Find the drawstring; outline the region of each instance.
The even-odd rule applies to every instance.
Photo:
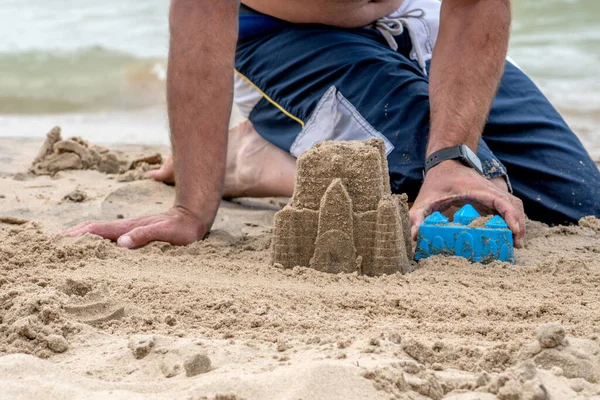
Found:
[[[425,58],[420,44],[415,31],[411,26],[409,22],[410,17],[420,19],[425,17],[425,10],[417,8],[407,11],[399,16],[379,18],[373,25],[383,36],[392,50],[397,51],[398,49],[398,45],[394,37],[402,34],[405,29],[408,31],[412,44],[416,54],[418,63],[423,72],[427,77]]]

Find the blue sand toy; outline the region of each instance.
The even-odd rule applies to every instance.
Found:
[[[415,261],[435,255],[458,256],[466,258],[472,262],[479,262],[486,263],[496,260],[514,263],[514,246],[512,232],[501,216],[494,216],[482,227],[469,227],[473,221],[481,216],[471,205],[467,204],[454,214],[454,222],[449,222],[448,218],[438,212],[432,214],[420,225],[415,254]]]

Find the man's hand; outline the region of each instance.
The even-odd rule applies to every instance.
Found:
[[[200,219],[190,211],[182,207],[174,207],[165,214],[141,217],[109,222],[85,222],[62,233],[70,236],[79,236],[88,233],[98,235],[117,242],[119,246],[131,249],[143,246],[152,241],[162,241],[177,245],[187,245],[203,238],[210,228],[210,224]]]
[[[472,169],[464,166],[456,161],[451,160],[444,162],[433,168],[427,173],[426,178],[418,196],[410,212],[413,239],[416,239],[419,226],[428,215],[435,211],[444,211],[454,205],[470,203],[480,210],[485,212],[498,213],[504,218],[512,231],[516,247],[522,247],[525,228],[525,216],[521,200],[498,187]]]

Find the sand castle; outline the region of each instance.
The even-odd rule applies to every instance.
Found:
[[[319,143],[298,158],[294,194],[287,206],[275,215],[273,242],[272,246],[273,262],[288,268],[299,266],[311,267],[321,271],[334,273],[355,271],[368,275],[377,275],[409,272],[411,267],[412,249],[409,227],[407,196],[391,194],[384,142],[378,139],[371,139],[367,141],[328,141]]]

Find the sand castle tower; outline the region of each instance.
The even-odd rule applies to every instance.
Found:
[[[406,196],[391,195],[384,142],[376,138],[366,141],[331,141],[319,143],[298,158],[294,194],[288,205],[275,216],[273,243],[273,262],[288,268],[299,266],[311,267],[321,271],[334,273],[359,271],[367,276],[409,271],[412,248],[409,230],[408,209]]]

